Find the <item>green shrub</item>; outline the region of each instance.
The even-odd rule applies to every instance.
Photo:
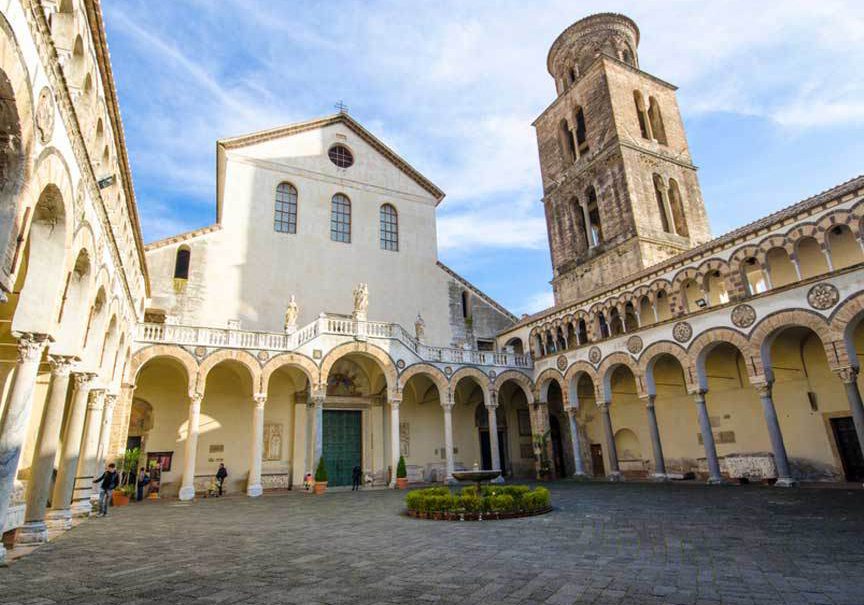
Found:
[[[407,470],[404,458],[403,456],[400,456],[397,466],[396,477],[399,478],[407,478]]]
[[[325,461],[322,455],[316,469],[314,477],[315,482],[319,482],[323,483],[328,481],[327,471]]]
[[[470,496],[474,497],[478,496],[477,490],[476,486],[469,486],[461,489],[460,494],[463,496]]]
[[[463,495],[459,499],[459,506],[463,511],[472,513],[481,512],[483,509],[483,501],[480,497],[473,495]]]
[[[406,494],[406,508],[419,512],[423,512],[425,510],[426,496],[419,491],[414,491]]]
[[[446,495],[450,495],[450,490],[446,487],[431,487],[426,489],[417,490],[428,496],[435,495],[439,495],[441,496]]]
[[[494,512],[512,512],[515,508],[515,501],[512,496],[505,494],[491,496],[491,507]]]
[[[550,493],[548,489],[541,487],[537,487],[534,493],[536,501],[536,508],[543,508],[551,506],[551,497]]]

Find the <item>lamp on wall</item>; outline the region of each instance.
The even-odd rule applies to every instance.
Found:
[[[707,302],[704,298],[700,298],[695,301],[696,305],[700,308],[704,308],[707,306]]]

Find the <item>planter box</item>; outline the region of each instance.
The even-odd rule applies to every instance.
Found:
[[[396,488],[402,490],[407,489],[408,483],[408,479],[406,478],[397,478],[396,481]]]
[[[112,494],[112,504],[115,506],[124,506],[130,504],[130,496],[121,493],[115,490]]]
[[[323,495],[326,491],[327,486],[328,482],[314,482],[314,495]]]

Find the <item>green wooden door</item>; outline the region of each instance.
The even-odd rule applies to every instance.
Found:
[[[352,470],[355,465],[361,465],[361,411],[323,410],[323,453],[328,473],[328,484],[332,486],[351,485],[352,481]]]

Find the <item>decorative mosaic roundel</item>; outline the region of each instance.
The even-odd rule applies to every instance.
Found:
[[[642,350],[643,346],[643,342],[640,336],[634,335],[629,338],[627,342],[627,347],[628,351],[632,354],[638,354]]]
[[[731,322],[737,327],[742,328],[746,328],[752,325],[756,319],[756,312],[754,308],[747,304],[740,304],[733,309],[731,313]]]
[[[563,372],[566,370],[567,366],[567,360],[566,356],[562,354],[557,357],[556,364],[558,369]]]
[[[197,357],[202,358],[206,353],[206,348],[204,347],[199,346],[194,349],[194,353]]]
[[[403,359],[399,359],[396,364],[397,366],[400,370],[405,368],[406,363],[405,362]]]
[[[265,361],[269,358],[269,354],[265,351],[259,351],[258,355],[257,353],[257,358],[261,361]]]
[[[687,342],[692,337],[693,331],[691,325],[687,322],[677,322],[673,328],[673,336],[675,340],[681,343]]]
[[[49,89],[46,87],[41,90],[37,104],[36,117],[36,124],[41,144],[47,144],[51,139],[53,133],[54,123],[54,105],[52,96]]]
[[[807,297],[808,302],[813,309],[822,310],[829,309],[837,304],[839,300],[839,290],[832,284],[823,282],[815,285],[809,291]]]
[[[588,356],[590,363],[596,364],[600,362],[602,355],[600,348],[594,345],[589,351]]]
[[[452,375],[453,371],[451,367],[450,366],[446,366],[448,367],[445,367],[444,372],[447,377],[449,377]]]

